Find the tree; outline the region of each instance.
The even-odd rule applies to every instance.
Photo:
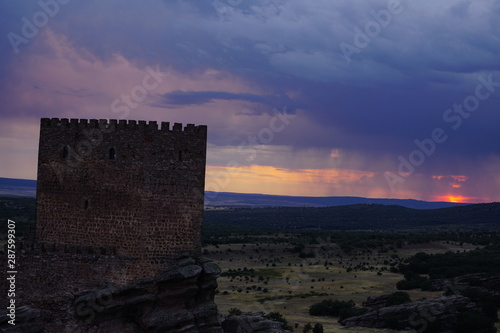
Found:
[[[322,302],[316,303],[311,306],[309,310],[309,315],[324,316],[339,316],[340,309],[347,308],[353,308],[355,304],[352,300],[346,301],[342,301],[329,299],[327,300],[323,300]]]
[[[323,328],[322,324],[318,323],[316,323],[313,329],[313,333],[323,333],[324,331],[323,332]]]
[[[395,292],[389,295],[386,302],[386,306],[398,305],[410,302],[412,302],[408,293],[399,291],[400,292]]]
[[[303,333],[307,333],[311,332],[313,328],[311,324],[312,323],[307,323],[304,327],[303,329]]]

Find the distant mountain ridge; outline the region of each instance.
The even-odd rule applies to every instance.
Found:
[[[205,191],[205,206],[210,207],[324,207],[366,204],[393,205],[416,209],[434,209],[468,205],[463,203],[439,202],[432,202],[410,199],[380,199],[345,196],[318,197],[298,196],[291,196],[221,192]],[[0,196],[13,197],[36,197],[36,180],[17,179],[5,178],[0,178]]]
[[[17,179],[7,178],[0,178],[0,196],[13,197],[36,197],[36,180]]]
[[[257,194],[251,194],[205,191],[205,206],[212,207],[326,207],[365,204],[394,205],[408,208],[419,209],[434,209],[470,205],[465,203],[439,202],[430,202],[411,199],[379,199],[358,197],[340,196],[324,197],[288,196]]]
[[[204,223],[204,230],[225,235],[231,230],[245,230],[249,232],[253,230],[285,230],[370,230],[393,230],[425,229],[427,233],[432,230],[436,231],[446,227],[454,226],[455,231],[461,228],[477,228],[477,230],[496,230],[500,223],[500,203],[493,203],[473,204],[464,206],[435,209],[415,209],[398,206],[374,204],[364,204],[324,207],[265,207],[212,209],[205,212]]]

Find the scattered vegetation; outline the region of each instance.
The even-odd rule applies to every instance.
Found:
[[[281,278],[281,273],[274,269],[268,269],[266,268],[254,270],[255,269],[247,269],[245,266],[242,270],[241,268],[235,269],[230,269],[225,272],[221,273],[221,276],[234,277],[258,277],[259,280],[264,280],[264,278]]]
[[[257,300],[261,303],[268,301],[283,300],[281,299],[289,300],[293,298],[302,298],[313,297],[324,296],[328,296],[331,294],[325,293],[319,293],[312,292],[308,293],[303,293],[288,295],[280,295],[265,297],[261,297]]]
[[[330,299],[326,300],[313,304],[309,309],[309,314],[316,316],[330,316],[339,317],[339,322],[347,318],[363,314],[367,312],[367,309],[360,308],[356,308],[355,304],[352,300],[346,301],[334,300]]]
[[[283,323],[283,327],[282,328],[286,330],[293,331],[293,328],[289,325],[287,320],[285,319],[281,313],[277,312],[269,312],[268,314],[264,316],[266,318],[275,321]]]
[[[304,333],[308,333],[312,331],[313,327],[311,324],[312,323],[307,323],[304,327],[302,332]]]
[[[302,207],[247,208],[233,208],[222,210],[210,210],[205,213],[204,229],[210,234],[233,232],[239,228],[244,229],[246,233],[238,233],[250,235],[256,230],[303,230],[308,229],[335,230],[378,230],[411,229],[424,227],[468,225],[499,225],[498,217],[500,213],[500,203],[488,203],[439,209],[419,210],[395,206],[389,206],[370,204],[329,207],[322,208]]]

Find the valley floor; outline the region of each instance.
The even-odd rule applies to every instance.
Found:
[[[389,272],[390,264],[395,265],[401,259],[419,252],[440,253],[472,250],[476,246],[440,242],[418,245],[409,245],[388,253],[373,252],[363,254],[347,255],[333,243],[328,244],[319,240],[319,244],[311,245],[307,250],[314,253],[314,258],[301,258],[290,250],[294,246],[288,243],[276,244],[269,243],[212,245],[204,248],[205,257],[214,260],[222,269],[224,275],[218,279],[219,286],[216,300],[220,313],[226,315],[230,309],[236,308],[244,312],[256,311],[281,313],[295,332],[301,332],[307,323],[322,323],[325,332],[345,332],[368,333],[396,332],[398,331],[363,328],[357,327],[348,329],[337,323],[338,318],[311,316],[308,312],[311,305],[327,299],[352,300],[360,307],[367,298],[395,292],[397,282],[403,279],[402,274]],[[443,292],[427,292],[416,290],[408,291],[412,300],[440,297]],[[415,332],[421,327],[415,327]]]

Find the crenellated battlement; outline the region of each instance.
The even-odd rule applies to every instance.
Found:
[[[79,258],[96,259],[101,256],[114,265],[121,258],[136,265],[127,269],[127,279],[152,276],[169,265],[176,256],[186,252],[197,256],[201,251],[201,228],[203,213],[203,195],[196,195],[204,192],[206,155],[207,127],[203,125],[173,123],[140,120],[41,118],[37,186],[37,208],[36,243],[25,245],[24,251],[40,257]]]
[[[160,127],[157,121],[132,120],[102,119],[90,119],[46,118],[41,118],[41,128],[81,128],[120,129],[144,130],[152,131],[197,133],[206,134],[207,130],[207,125],[200,125],[196,126],[193,124],[187,124],[184,128],[181,123],[174,123],[171,129],[170,126],[170,122],[161,122]]]

